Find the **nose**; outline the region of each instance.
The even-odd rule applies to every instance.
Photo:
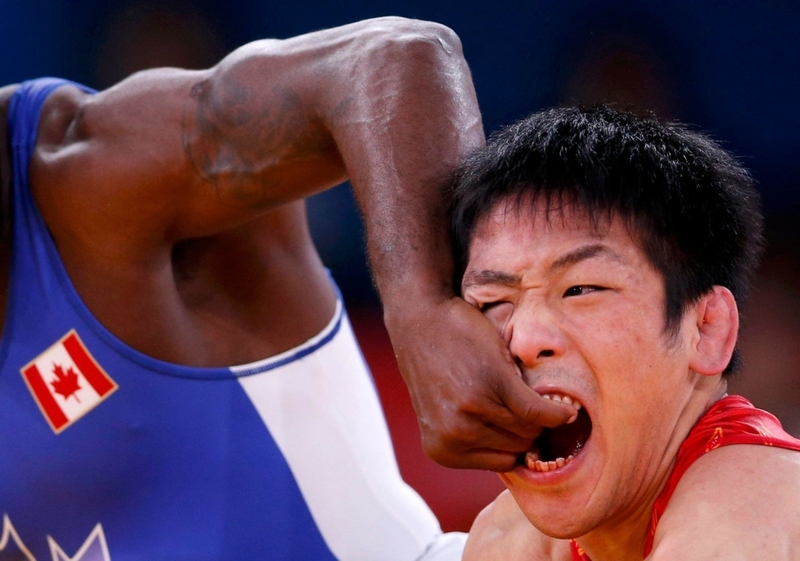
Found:
[[[565,339],[563,333],[558,324],[557,317],[542,304],[529,304],[518,307],[508,323],[506,333],[506,339],[509,349],[515,360],[521,367],[532,368],[545,362],[555,360],[565,353]]]

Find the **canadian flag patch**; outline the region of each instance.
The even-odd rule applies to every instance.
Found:
[[[22,375],[36,402],[54,432],[58,434],[98,405],[114,392],[118,387],[112,378],[105,372],[88,351],[75,330],[71,331],[20,370]]]

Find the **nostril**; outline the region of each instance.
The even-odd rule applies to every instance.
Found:
[[[552,350],[544,350],[540,351],[537,358],[543,358],[550,357],[554,356],[554,351]]]

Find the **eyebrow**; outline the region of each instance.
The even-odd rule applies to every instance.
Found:
[[[626,263],[625,259],[617,252],[605,245],[598,243],[580,247],[556,259],[549,267],[549,272],[554,273],[583,261],[599,256],[604,256],[620,263]],[[519,286],[522,280],[521,276],[496,270],[481,270],[479,271],[469,271],[465,273],[461,283],[462,291],[470,286],[489,285],[503,285],[511,287]]]
[[[464,274],[461,285],[463,290],[468,287],[479,285],[494,285],[498,284],[512,287],[519,286],[522,280],[520,276],[500,271],[488,270],[480,271],[469,271]]]
[[[550,266],[550,272],[556,272],[585,260],[598,256],[604,256],[623,264],[627,261],[617,252],[605,245],[598,243],[580,247],[562,256],[554,261]]]

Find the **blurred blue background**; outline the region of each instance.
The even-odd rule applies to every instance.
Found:
[[[796,153],[800,144],[800,8],[796,1],[610,1],[362,0],[277,2],[248,0],[3,0],[0,4],[0,83],[5,84],[43,75],[63,76],[102,89],[134,71],[153,66],[208,67],[242,43],[265,37],[281,38],[374,16],[398,15],[442,22],[458,32],[472,70],[487,134],[537,109],[560,104],[606,101],[655,111],[659,115],[691,123],[708,132],[744,161],[759,183],[767,218],[768,252],[749,307],[741,343],[746,368],[734,388],[780,416],[789,431],[800,436],[800,248],[800,158]],[[405,476],[423,490],[447,528],[464,528],[482,497],[471,507],[451,500],[440,486],[450,475],[432,479],[417,446],[414,421],[391,363],[391,351],[380,331],[379,312],[365,263],[360,219],[346,185],[312,199],[309,214],[322,257],[333,271],[354,314],[367,357],[376,373]],[[486,496],[496,492],[496,481],[492,480]]]
[[[240,44],[263,37],[285,37],[379,15],[400,15],[437,21],[452,27],[461,37],[473,74],[488,133],[537,109],[567,102],[611,101],[651,109],[660,115],[693,123],[721,140],[751,168],[760,183],[766,211],[771,215],[797,211],[800,204],[798,142],[800,135],[800,9],[794,1],[724,2],[677,0],[662,2],[575,0],[571,1],[399,0],[364,0],[279,2],[247,0],[4,0],[0,6],[0,83],[10,83],[41,75],[61,75],[97,88],[107,87],[135,70],[152,66],[207,67]],[[363,259],[359,220],[346,189],[340,188],[311,207],[322,253],[336,274],[350,303],[375,302]]]

